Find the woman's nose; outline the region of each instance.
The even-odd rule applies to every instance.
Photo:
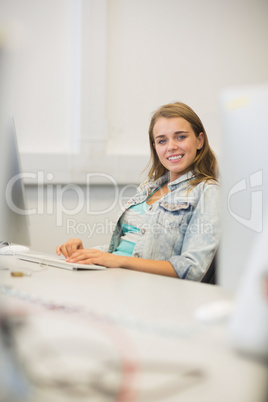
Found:
[[[175,139],[170,139],[168,144],[168,148],[169,150],[176,149],[178,145],[177,144]]]

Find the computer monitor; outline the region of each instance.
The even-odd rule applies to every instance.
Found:
[[[235,292],[244,276],[246,267],[253,248],[261,239],[268,211],[268,158],[267,154],[268,146],[268,84],[233,88],[225,90],[221,98],[221,108],[223,129],[222,134],[222,145],[220,161],[220,171],[222,186],[222,222],[223,230],[218,259],[218,274],[217,283],[230,292]]]
[[[15,243],[25,245],[29,245],[30,241],[27,212],[25,206],[25,197],[18,149],[14,121],[12,117],[8,118],[1,113],[0,132],[0,244],[4,243]]]

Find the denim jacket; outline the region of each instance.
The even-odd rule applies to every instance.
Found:
[[[176,180],[168,184],[170,192],[148,207],[144,217],[144,223],[141,228],[138,240],[133,251],[133,256],[153,260],[166,260],[171,263],[179,278],[200,281],[210,266],[220,240],[219,195],[219,186],[215,183],[206,183],[202,182],[189,191],[189,181],[194,177],[192,173],[188,172]],[[169,172],[156,181],[147,181],[140,186],[137,194],[126,203],[125,210],[136,204],[141,203],[161,185],[169,179]],[[109,245],[109,253],[114,252],[119,244],[122,233],[120,224],[118,220]]]

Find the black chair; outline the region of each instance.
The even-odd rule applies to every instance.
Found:
[[[216,284],[216,270],[217,260],[217,253],[216,253],[209,268],[204,276],[201,281],[203,283],[212,284]]]

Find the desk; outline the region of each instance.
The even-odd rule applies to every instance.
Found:
[[[9,270],[0,270],[1,297],[7,309],[14,311],[22,310],[27,317],[25,328],[15,336],[18,350],[34,374],[38,377],[33,383],[44,380],[44,388],[34,387],[27,400],[42,402],[91,401],[164,402],[266,402],[268,370],[263,363],[238,354],[230,348],[227,338],[227,323],[204,324],[195,318],[195,310],[199,305],[230,297],[220,287],[120,269],[110,269],[103,271],[70,271],[54,268],[41,269],[37,265],[15,260],[10,256],[11,265],[33,271],[31,276],[11,277]],[[73,388],[69,389],[67,384],[59,385],[63,378],[67,381],[69,375],[73,382]],[[82,381],[81,388],[74,389],[77,382]],[[50,384],[54,377],[57,386]]]

